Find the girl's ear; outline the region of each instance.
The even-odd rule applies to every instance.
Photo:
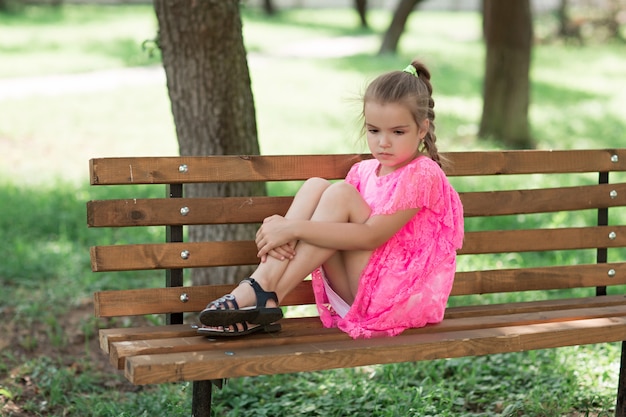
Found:
[[[430,121],[429,119],[425,119],[418,125],[419,127],[418,136],[420,140],[424,139],[424,138],[428,132],[430,127]]]

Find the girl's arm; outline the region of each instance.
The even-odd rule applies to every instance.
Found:
[[[406,209],[387,215],[380,215],[372,216],[364,223],[323,222],[305,220],[288,220],[281,216],[272,216],[265,221],[257,233],[256,243],[259,250],[258,256],[262,257],[266,255],[273,249],[295,240],[301,240],[317,246],[339,250],[374,250],[388,240],[399,230],[417,213],[420,209]]]

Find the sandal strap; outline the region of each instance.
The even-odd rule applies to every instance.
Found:
[[[211,307],[215,307],[216,309],[225,310],[230,310],[234,309],[235,310],[239,309],[239,307],[235,297],[231,294],[226,294],[220,298],[210,302],[206,307],[207,309]],[[231,306],[234,307],[235,308],[231,308]]]
[[[227,326],[223,326],[224,332],[225,332],[233,334],[244,333],[249,329],[249,327],[246,322],[239,322],[241,323],[237,323]],[[241,330],[239,330],[239,326],[241,326]]]
[[[247,278],[241,281],[247,283],[253,287],[257,301],[256,307],[266,307],[269,300],[273,300],[278,306],[278,298],[276,292],[271,292],[265,291],[255,279],[251,278]]]

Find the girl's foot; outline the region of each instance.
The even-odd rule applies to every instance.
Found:
[[[275,292],[268,292],[262,289],[258,282],[252,278],[247,278],[241,282],[251,285],[256,297],[256,306],[239,308],[236,298],[232,294],[228,294],[208,304],[206,308],[200,313],[199,318],[200,322],[206,326],[215,327],[232,328],[240,329],[236,325],[245,325],[245,328],[238,332],[240,336],[242,332],[251,332],[253,328],[249,328],[248,324],[269,325],[279,320],[283,317],[282,309],[278,305],[278,298]],[[267,307],[268,301],[273,301],[277,307]]]

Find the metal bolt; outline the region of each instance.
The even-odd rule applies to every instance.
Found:
[[[190,211],[189,207],[183,207],[180,209],[180,213],[182,216],[186,216]]]
[[[184,259],[185,260],[189,258],[190,254],[191,253],[187,250],[183,250],[180,255],[182,259]]]
[[[619,158],[618,155],[612,155],[611,158],[611,162],[615,163],[619,162]]]
[[[608,276],[611,278],[615,277],[616,276],[616,272],[615,269],[610,269],[608,272]]]
[[[181,164],[178,169],[179,171],[179,173],[187,173],[188,171],[188,166],[185,164]]]
[[[610,195],[611,199],[615,199],[618,195],[617,191],[616,190],[612,190],[610,193]]]
[[[615,240],[616,238],[616,233],[612,231],[613,232],[610,232],[608,237],[609,237],[610,240]]]
[[[186,293],[182,293],[179,298],[181,302],[186,303],[189,301],[189,295]]]

